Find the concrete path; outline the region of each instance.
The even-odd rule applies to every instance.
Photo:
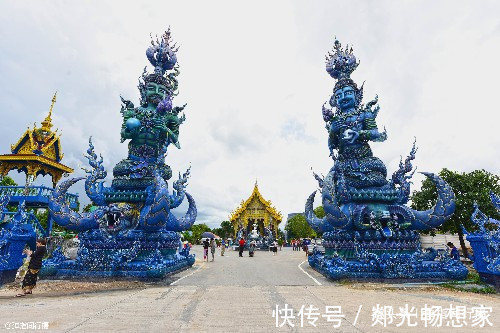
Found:
[[[105,291],[65,296],[45,296],[35,294],[29,297],[13,298],[12,291],[0,291],[0,330],[4,330],[14,323],[39,322],[48,322],[48,332],[112,332],[116,331],[135,332],[307,332],[418,332],[424,331],[436,332],[497,332],[500,325],[500,298],[496,296],[454,292],[441,289],[432,291],[412,288],[405,290],[389,290],[362,284],[344,285],[327,280],[308,266],[303,252],[296,252],[286,249],[273,256],[267,252],[258,252],[254,258],[245,257],[239,258],[237,252],[227,251],[224,257],[218,255],[213,262],[201,262],[201,248],[194,249],[198,259],[194,267],[170,278],[167,284],[156,284],[133,290]],[[440,327],[425,327],[421,314],[426,305],[446,309],[458,310],[458,315],[450,320],[444,317]],[[476,316],[481,306],[493,308],[487,319],[493,326],[485,322],[485,327],[472,326],[471,312]],[[377,305],[386,307],[386,327],[380,322],[373,326],[372,312]],[[277,318],[272,316],[276,307],[283,312]],[[287,320],[284,309],[286,305],[289,315],[296,316]],[[465,319],[460,320],[460,310],[466,310]],[[341,327],[333,328],[336,318]],[[307,309],[312,305],[311,315],[307,316]],[[408,315],[403,314],[408,303]],[[465,326],[456,328],[447,325]],[[390,307],[394,310],[391,316]],[[408,326],[417,323],[415,327]],[[300,311],[303,306],[302,317]]]

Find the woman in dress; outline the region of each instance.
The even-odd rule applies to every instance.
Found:
[[[38,276],[38,273],[42,266],[42,260],[46,253],[46,243],[45,239],[38,239],[36,243],[36,248],[35,252],[28,250],[23,251],[28,255],[32,255],[28,267],[28,269],[23,280],[22,285],[23,293],[18,294],[15,296],[20,297],[32,294],[32,290],[35,288]]]

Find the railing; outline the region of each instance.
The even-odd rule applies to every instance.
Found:
[[[25,197],[25,200],[29,200],[30,197],[34,198],[39,197],[47,198],[48,199],[55,189],[44,186],[31,186],[27,187],[23,186],[0,186],[0,196],[6,195],[11,197],[11,200],[16,201],[17,197]],[[67,193],[66,197],[70,204],[78,205],[78,195],[76,194]]]
[[[44,237],[48,237],[50,235],[51,231],[51,225],[48,220],[47,223],[48,224],[47,229],[43,227],[37,218],[35,214],[31,212],[27,212],[26,215],[26,220],[21,222],[24,223],[30,223],[33,225],[37,235],[40,235]],[[0,220],[0,224],[3,223],[7,223],[12,221],[8,220],[4,221],[5,217],[12,216],[13,216],[18,213],[16,212],[2,212],[0,215],[1,219]]]

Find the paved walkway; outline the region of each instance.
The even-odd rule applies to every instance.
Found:
[[[138,332],[274,332],[421,332],[425,329],[434,332],[471,332],[473,328],[479,332],[496,332],[500,326],[500,298],[496,296],[454,292],[445,290],[427,291],[419,289],[388,290],[360,284],[342,285],[326,279],[309,267],[302,252],[294,252],[287,248],[274,256],[267,252],[258,252],[254,258],[245,257],[239,258],[237,252],[229,250],[223,258],[219,254],[213,262],[201,262],[201,248],[196,247],[197,261],[194,267],[169,278],[169,284],[155,285],[133,290],[105,291],[65,296],[53,296],[34,295],[20,299],[12,297],[12,291],[0,291],[0,330],[5,329],[5,323],[20,322],[48,322],[49,332],[111,332],[115,331]],[[461,328],[446,327],[446,318],[440,327],[425,327],[420,313],[425,304],[444,308],[465,306],[467,312],[480,305],[493,308],[488,320],[494,325],[481,328],[471,327],[473,321],[467,313],[465,321],[467,325]],[[395,314],[385,328],[380,323],[372,327],[372,309],[378,305],[392,306]],[[273,309],[283,310],[285,303],[295,316],[287,321],[283,315],[273,318]],[[311,306],[318,309],[309,319],[305,313],[302,326],[299,313],[302,306]],[[341,326],[335,329],[332,322],[327,322],[327,310],[333,311],[331,319],[338,318]],[[326,306],[341,306],[341,317],[335,317],[335,309]],[[408,303],[409,316],[401,316],[400,306],[404,309]],[[309,322],[316,318],[316,328]],[[456,325],[465,323],[455,320]],[[415,322],[417,327],[408,327]],[[403,320],[401,327],[396,326]]]

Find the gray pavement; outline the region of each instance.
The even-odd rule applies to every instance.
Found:
[[[49,297],[35,294],[24,298],[12,298],[12,291],[0,290],[0,330],[5,329],[5,323],[28,322],[48,322],[48,332],[112,332],[116,331],[137,332],[301,332],[418,332],[425,330],[437,332],[497,332],[500,324],[500,298],[495,295],[482,295],[444,290],[426,290],[411,288],[404,290],[390,290],[362,284],[339,284],[326,279],[308,266],[304,253],[285,249],[274,256],[267,252],[257,252],[255,257],[249,259],[247,251],[242,259],[237,252],[229,250],[224,257],[217,255],[214,262],[202,262],[201,248],[196,246],[197,261],[191,269],[179,273],[168,279],[170,284],[153,284],[143,288],[131,290],[104,291],[65,296],[53,295]],[[468,314],[464,320],[443,320],[441,327],[425,327],[420,312],[425,305],[445,308],[465,306],[467,311],[479,306],[493,307],[488,319],[494,326],[476,327]],[[372,313],[377,304],[381,306],[391,306],[398,315],[388,316],[394,321],[373,326]],[[333,328],[334,323],[327,320],[327,306],[341,306],[340,328]],[[273,318],[273,309],[283,310],[286,304],[295,317],[286,320],[283,312],[277,318]],[[303,305],[307,309],[311,304],[319,314],[308,316],[304,310],[302,326],[299,312]],[[399,308],[407,305],[410,310],[406,320]],[[446,323],[457,325],[467,325],[462,327],[446,327]],[[315,319],[316,327],[309,323]],[[396,326],[403,320],[402,326]],[[408,326],[417,323],[416,327]]]

